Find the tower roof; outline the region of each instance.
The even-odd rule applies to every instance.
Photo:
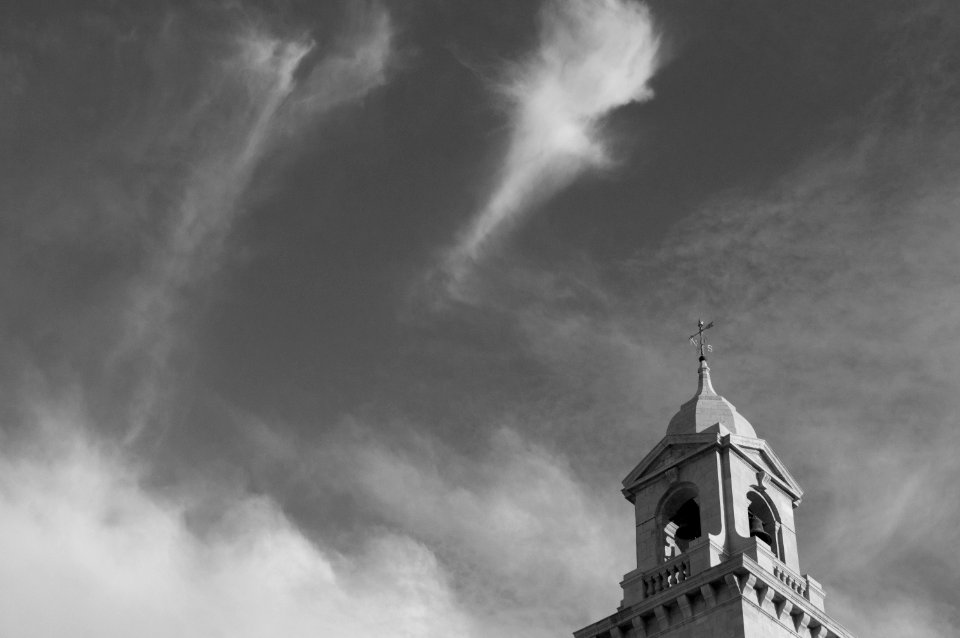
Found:
[[[717,394],[712,385],[709,368],[705,357],[701,356],[698,371],[699,378],[697,391],[693,398],[682,405],[680,409],[669,422],[666,434],[692,434],[707,431],[718,431],[722,433],[732,433],[756,438],[756,434],[752,426],[729,401]]]

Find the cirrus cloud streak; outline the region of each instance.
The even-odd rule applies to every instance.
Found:
[[[458,296],[473,263],[480,259],[496,236],[531,208],[565,187],[584,171],[608,166],[612,162],[600,126],[602,119],[618,107],[653,97],[648,84],[656,69],[659,41],[647,6],[626,0],[555,0],[546,3],[541,10],[539,44],[524,60],[509,66],[498,92],[508,107],[511,133],[498,177],[486,201],[445,260],[450,291]]]

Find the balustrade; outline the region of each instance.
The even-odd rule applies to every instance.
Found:
[[[773,574],[785,585],[800,596],[807,597],[807,586],[806,579],[790,570],[778,562],[774,562],[773,569]]]
[[[643,594],[644,598],[652,596],[684,581],[691,576],[689,555],[682,555],[644,574],[642,578],[643,582]]]

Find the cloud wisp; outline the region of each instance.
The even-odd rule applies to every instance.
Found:
[[[456,295],[469,271],[499,233],[529,209],[568,185],[583,171],[604,167],[612,163],[600,126],[602,119],[616,108],[653,97],[648,84],[656,69],[659,43],[647,6],[627,0],[549,0],[541,10],[539,39],[536,49],[521,61],[508,67],[505,81],[497,88],[509,111],[510,135],[500,172],[486,201],[444,261],[450,289]]]
[[[0,575],[0,587],[6,593],[0,603],[0,634],[14,636],[98,635],[107,638],[135,635],[147,637],[232,635],[243,638],[280,635],[291,637],[385,634],[414,638],[430,638],[463,633],[469,618],[459,609],[442,565],[428,548],[402,533],[369,533],[357,554],[347,557],[317,544],[285,516],[273,500],[214,485],[195,485],[188,491],[159,495],[142,487],[143,471],[119,448],[95,444],[81,433],[69,409],[38,415],[34,438],[22,448],[8,440],[0,457],[0,539],[7,553]],[[217,512],[213,522],[201,526],[190,522],[200,510],[209,519],[211,508]]]
[[[0,449],[0,514],[6,522],[0,539],[13,554],[0,573],[0,588],[13,594],[0,603],[0,634],[41,636],[85,633],[106,636],[269,636],[355,635],[370,631],[408,636],[441,636],[464,623],[439,562],[429,549],[401,533],[370,533],[362,549],[349,557],[321,545],[285,516],[277,501],[234,487],[185,480],[165,491],[148,487],[153,466],[136,458],[132,443],[176,408],[170,398],[182,382],[177,350],[189,341],[188,321],[212,276],[230,256],[229,235],[236,221],[251,207],[258,173],[265,170],[265,159],[287,153],[331,110],[354,102],[386,82],[393,51],[393,26],[386,10],[374,4],[321,55],[308,37],[279,35],[265,23],[238,25],[227,20],[198,34],[191,31],[190,14],[175,14],[154,31],[146,27],[130,38],[143,38],[136,51],[154,65],[125,114],[91,134],[94,161],[97,189],[76,188],[75,209],[94,209],[112,232],[83,227],[75,218],[55,219],[64,242],[98,241],[137,258],[115,263],[101,316],[110,336],[86,375],[57,375],[58,369],[28,360],[14,408],[5,412]],[[85,370],[84,350],[79,343],[100,332],[81,319],[62,350],[72,369]],[[89,417],[103,404],[127,434],[120,444],[105,443],[114,424]],[[56,190],[39,190],[38,200],[55,199],[60,193]],[[103,367],[107,390],[91,381]]]
[[[206,80],[187,108],[157,116],[166,126],[157,127],[156,139],[145,144],[142,154],[165,156],[165,164],[186,166],[186,170],[160,176],[165,200],[173,203],[168,210],[148,210],[146,214],[163,218],[166,232],[155,244],[147,269],[134,282],[129,297],[125,332],[115,356],[123,361],[133,358],[148,365],[138,389],[129,438],[134,440],[147,425],[157,405],[168,358],[177,341],[176,315],[183,310],[184,292],[205,281],[225,257],[225,243],[233,224],[250,204],[244,198],[263,159],[283,141],[288,144],[330,110],[356,100],[386,82],[392,51],[393,29],[388,12],[374,5],[367,13],[357,14],[355,26],[331,53],[317,57],[310,55],[316,44],[308,39],[275,37],[263,28],[250,28],[232,40],[227,52],[210,64]]]
[[[465,453],[414,427],[388,442],[374,426],[349,420],[310,451],[302,441],[281,436],[264,424],[249,421],[247,434],[270,466],[283,467],[286,481],[297,480],[317,504],[347,496],[371,516],[372,528],[398,529],[431,549],[445,569],[451,587],[470,620],[467,636],[511,636],[523,633],[537,638],[562,635],[607,611],[618,594],[616,575],[632,561],[630,510],[614,488],[596,495],[565,455],[542,446],[506,424],[492,431],[471,453]]]

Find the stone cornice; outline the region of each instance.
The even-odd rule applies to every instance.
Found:
[[[775,454],[764,439],[741,440],[745,437],[738,437],[735,441],[732,436],[726,441],[721,440],[721,446],[729,448],[736,453],[738,457],[750,465],[759,472],[764,472],[771,483],[775,485],[792,499],[795,507],[799,505],[802,499],[803,492],[799,485],[788,472],[783,464]],[[757,450],[777,473],[769,473],[765,467],[744,451],[744,448]]]
[[[720,444],[720,435],[713,433],[699,433],[697,434],[669,435],[664,437],[638,464],[622,481],[624,495],[630,500],[629,494],[641,486],[658,478],[671,467],[675,466],[709,450],[717,448]],[[669,448],[682,445],[692,447],[690,452],[670,463],[647,474],[643,473]]]
[[[624,479],[622,492],[626,498],[632,502],[634,492],[660,477],[670,469],[710,450],[719,449],[731,449],[745,462],[768,476],[769,480],[792,499],[795,507],[800,503],[803,493],[802,489],[770,447],[765,440],[731,434],[722,435],[717,433],[696,433],[698,434],[667,435],[652,449]],[[691,448],[689,452],[669,463],[648,473],[645,473],[663,453],[674,446],[687,446]],[[757,450],[775,472],[771,473],[750,455],[746,453],[745,449]]]

